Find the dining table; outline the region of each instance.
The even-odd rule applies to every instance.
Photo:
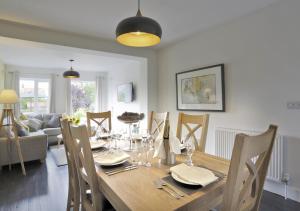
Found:
[[[179,199],[174,198],[161,189],[158,189],[154,184],[154,180],[170,177],[170,167],[185,162],[186,156],[182,154],[176,156],[176,163],[172,166],[164,164],[154,157],[151,161],[152,165],[151,167],[140,166],[136,169],[109,176],[105,173],[106,169],[97,165],[96,166],[99,187],[105,197],[112,205],[116,210],[125,211],[129,210],[136,211],[157,211],[180,210],[209,210],[219,205],[222,201],[227,175],[229,169],[230,161],[216,156],[197,151],[193,155],[193,164],[206,168],[224,175],[223,177],[213,183],[198,189],[189,194],[184,194],[184,196]]]

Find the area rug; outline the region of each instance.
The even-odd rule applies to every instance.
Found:
[[[57,146],[54,146],[50,148],[50,151],[53,157],[55,162],[58,167],[61,166],[67,165],[67,160],[64,147],[62,146],[61,145],[58,149]]]

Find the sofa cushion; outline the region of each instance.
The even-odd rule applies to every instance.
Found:
[[[28,136],[38,136],[45,135],[45,133],[41,130],[39,130],[35,132],[30,132]]]
[[[30,132],[35,132],[41,129],[43,124],[44,123],[40,120],[35,118],[30,119],[26,120],[26,125],[30,128]]]
[[[61,134],[61,129],[59,128],[46,128],[42,130],[44,131],[43,132],[49,136],[56,136],[60,134]]]
[[[52,115],[51,119],[47,122],[44,128],[56,128],[60,127],[60,116],[58,115]]]
[[[33,119],[33,118],[37,119],[41,121],[43,121],[43,114],[32,113],[29,113],[25,115],[29,118],[27,119]]]

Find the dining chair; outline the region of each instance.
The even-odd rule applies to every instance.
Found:
[[[205,152],[205,148],[208,128],[209,116],[208,114],[200,115],[191,115],[180,112],[178,116],[178,120],[177,129],[176,135],[179,140],[182,140],[183,132],[184,127],[187,130],[186,139],[191,138],[194,140],[195,148],[197,150],[202,151],[200,152]],[[196,133],[201,130],[201,134],[199,138],[197,140],[196,135]]]
[[[61,118],[60,123],[65,151],[68,165],[69,185],[68,190],[67,211],[71,211],[71,210],[75,211],[79,211],[80,205],[80,193],[79,182],[77,174],[75,161],[74,152],[74,143],[72,143],[73,140],[70,133],[69,123],[67,119],[62,120]]]
[[[154,138],[155,139],[159,136],[166,138],[168,138],[169,128],[169,112],[157,113],[158,112],[151,111],[149,115],[148,128],[148,129],[150,133]]]
[[[104,132],[108,132],[111,131],[112,126],[111,125],[111,111],[106,111],[108,112],[103,112],[95,113],[87,112],[87,123],[88,133],[90,137],[93,136],[95,136],[96,132],[99,128]],[[92,129],[92,122],[96,124],[97,126],[95,130]],[[106,127],[104,127],[104,125],[106,122]]]
[[[87,211],[98,211],[104,209],[104,199],[103,195],[100,190],[98,182],[97,175],[93,158],[87,129],[85,125],[79,126],[70,126],[71,135],[74,141],[74,151],[76,167],[80,188],[81,198],[82,210]]]
[[[244,210],[258,211],[262,194],[264,182],[265,180],[272,151],[273,146],[278,126],[270,125],[268,130],[263,134],[256,136],[250,136],[243,134],[236,135],[232,156],[223,199],[223,202],[221,206],[221,210],[228,211],[246,211]]]

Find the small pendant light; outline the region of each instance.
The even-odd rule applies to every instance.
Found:
[[[127,18],[121,21],[118,25],[116,29],[116,39],[120,44],[133,47],[147,47],[156,45],[160,42],[162,34],[162,30],[160,25],[159,24],[159,23],[152,19],[151,18],[142,16],[140,9],[140,0],[138,0],[138,10],[136,16]]]
[[[64,78],[79,78],[80,76],[79,72],[73,70],[72,63],[74,60],[72,59],[70,60],[69,60],[71,64],[70,70],[64,72],[63,75]]]

